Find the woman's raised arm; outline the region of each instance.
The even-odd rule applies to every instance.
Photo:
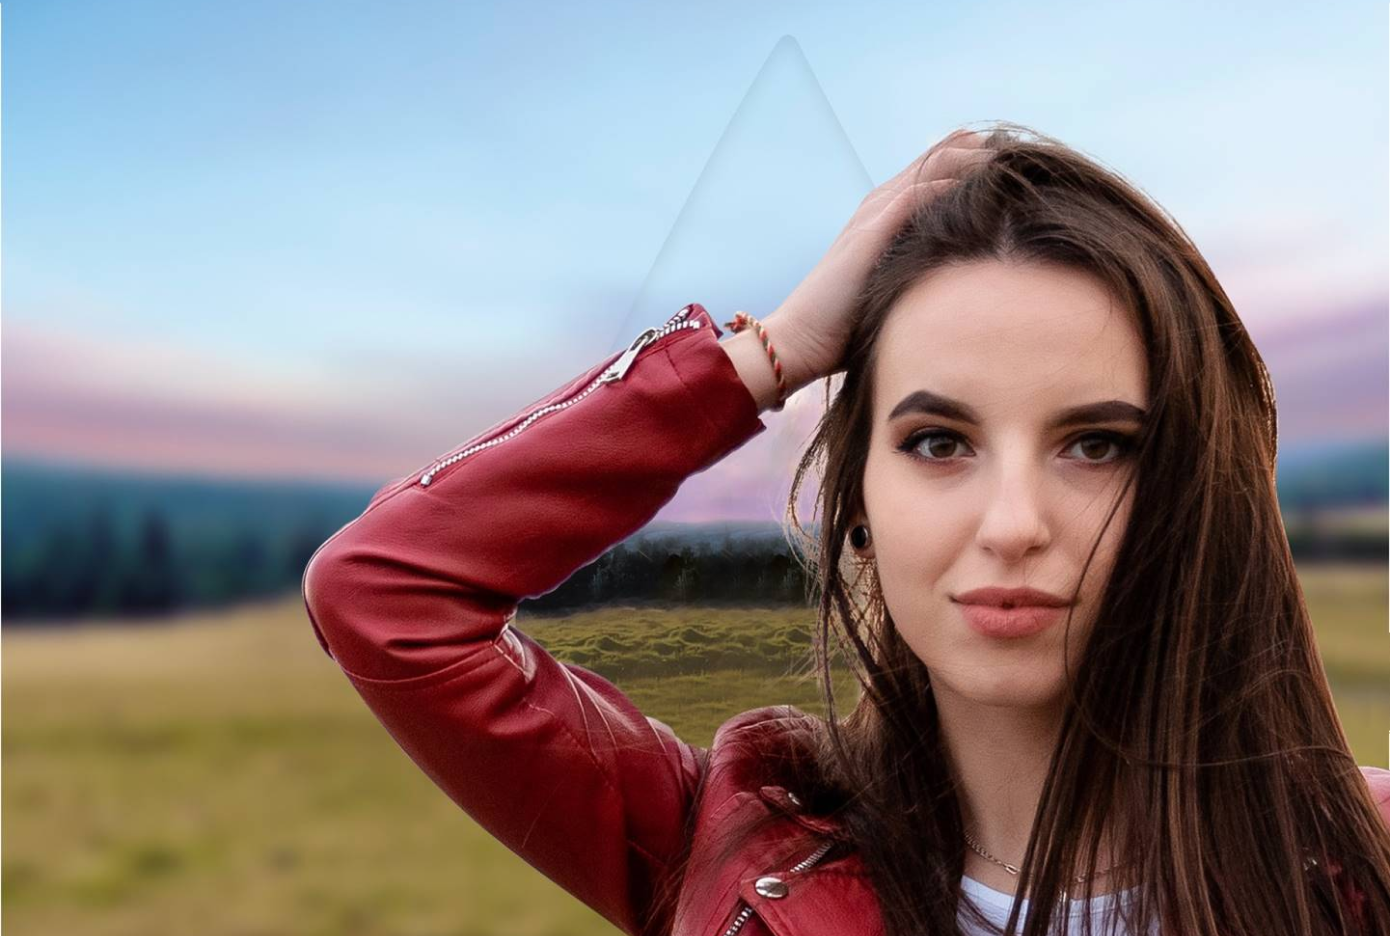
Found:
[[[319,547],[304,571],[302,593],[316,637],[403,750],[461,808],[525,860],[628,933],[650,932],[662,922],[647,919],[651,898],[679,847],[708,752],[677,738],[665,724],[645,716],[612,684],[585,668],[559,662],[512,624],[520,600],[546,593],[648,522],[689,476],[714,464],[764,429],[757,403],[718,338],[722,333],[703,307],[694,303],[576,379],[375,494],[362,513]]]

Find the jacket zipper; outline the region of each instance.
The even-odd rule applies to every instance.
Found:
[[[521,422],[509,430],[484,441],[471,445],[436,462],[419,477],[418,484],[428,486],[439,472],[476,452],[505,442],[517,436],[543,416],[572,406],[585,398],[602,385],[623,380],[639,354],[658,340],[683,328],[699,328],[703,324],[700,319],[687,320],[694,306],[688,305],[676,313],[661,327],[648,328],[638,335],[613,363],[583,388],[565,399],[541,407],[532,412]]]
[[[823,843],[809,856],[790,868],[788,873],[798,873],[811,867],[823,857],[836,843],[833,839]],[[744,901],[740,900],[740,910],[722,936],[735,936],[754,912],[753,907]]]

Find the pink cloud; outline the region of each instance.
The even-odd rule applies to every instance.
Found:
[[[1252,324],[1252,336],[1273,378],[1278,408],[1281,449],[1289,444],[1321,440],[1384,438],[1390,421],[1390,363],[1387,359],[1387,348],[1390,344],[1390,299],[1383,297],[1329,312],[1285,321],[1258,332]]]

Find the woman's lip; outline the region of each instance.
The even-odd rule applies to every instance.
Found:
[[[1046,629],[1063,616],[1065,608],[1036,605],[1023,605],[1008,609],[988,605],[957,603],[965,620],[977,632],[986,637],[1002,639],[1027,637]]]
[[[958,602],[998,606],[1011,605],[1069,606],[1072,602],[1063,596],[1039,589],[1028,587],[1016,587],[986,586],[968,591],[951,597]]]

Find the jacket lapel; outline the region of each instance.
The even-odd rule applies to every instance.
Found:
[[[820,867],[814,867],[802,872],[771,871],[742,877],[739,883],[739,894],[774,936],[877,936],[883,932],[879,906],[857,855],[853,854]]]

